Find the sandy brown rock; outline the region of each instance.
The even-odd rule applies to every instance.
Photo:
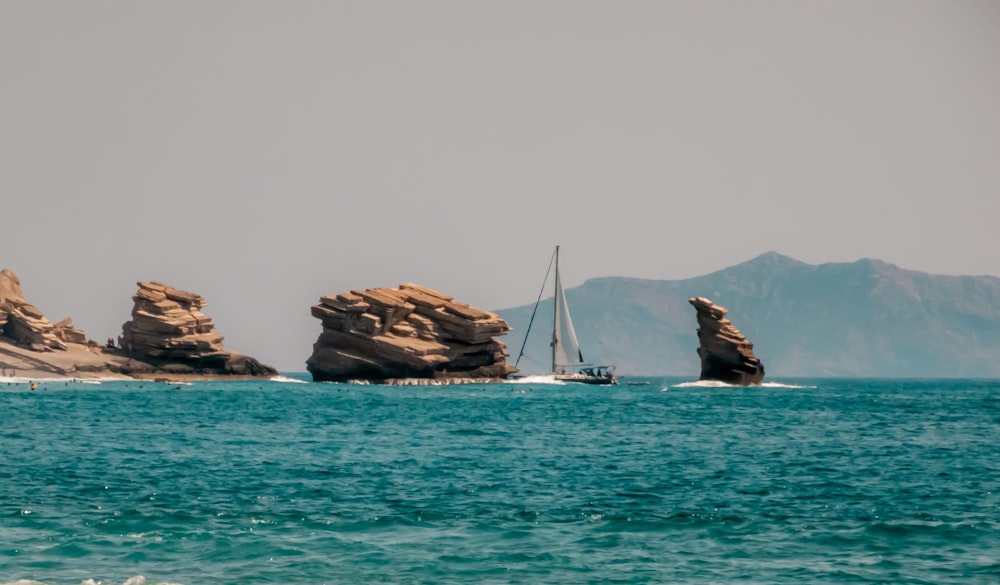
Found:
[[[414,379],[505,378],[516,371],[507,361],[506,345],[497,339],[511,329],[498,315],[459,302],[439,291],[408,283],[395,288],[373,288],[322,297],[311,309],[311,314],[322,321],[323,329],[306,364],[315,381]]]
[[[18,278],[8,269],[3,269],[0,273],[0,335],[21,346],[40,352],[55,350],[63,350],[67,348],[65,341],[60,336],[51,322],[35,307],[25,300]]]
[[[119,371],[127,362],[127,358],[102,353],[100,349],[87,345],[68,343],[66,350],[42,352],[35,351],[0,337],[0,371],[2,375],[23,378],[128,378]]]
[[[753,345],[732,324],[725,316],[729,310],[702,296],[687,299],[697,312],[699,346],[698,353],[701,359],[701,371],[700,380],[714,380],[737,385],[759,385],[763,380],[765,371],[762,362],[752,353]]]
[[[132,319],[122,326],[121,351],[131,359],[138,362],[126,371],[137,373],[164,372],[176,374],[228,374],[259,376],[276,375],[276,370],[251,357],[226,351],[223,346],[223,336],[215,332],[212,320],[200,310],[206,305],[204,299],[199,295],[153,281],[137,283],[139,288],[133,297]]]
[[[83,331],[74,327],[70,317],[52,325],[38,309],[26,301],[17,278],[11,270],[0,271],[0,368],[7,375],[38,377],[113,377],[125,376],[144,378],[208,378],[270,376],[278,372],[249,356],[227,351],[222,346],[222,336],[215,332],[211,319],[199,310],[206,304],[199,295],[154,282],[140,283],[134,301],[132,320],[123,326],[122,347],[115,347],[112,339],[105,346],[88,339]]]
[[[86,344],[88,343],[85,333],[81,330],[74,327],[71,318],[68,317],[53,325],[53,330],[56,336],[65,343]]]

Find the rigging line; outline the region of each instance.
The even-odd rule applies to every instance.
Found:
[[[538,366],[547,367],[548,365],[541,362],[535,359],[530,356],[525,355],[524,357]]]
[[[554,261],[556,252],[553,251],[546,274],[528,324],[519,354],[515,362],[515,368],[517,367],[521,358],[524,354],[524,351],[530,330],[543,294]]]

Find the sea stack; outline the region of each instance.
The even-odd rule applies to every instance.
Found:
[[[729,310],[703,297],[695,297],[687,299],[697,312],[699,347],[697,352],[701,359],[701,371],[700,380],[713,380],[735,385],[758,385],[762,383],[765,373],[764,366],[753,353],[753,345],[732,324],[725,316]]]
[[[392,383],[402,380],[423,379],[431,381],[501,380],[518,371],[507,363],[506,345],[496,338],[510,331],[509,325],[496,314],[454,301],[452,297],[432,289],[408,283],[395,288],[374,288],[321,297],[319,304],[311,306],[311,314],[322,321],[323,329],[306,364],[315,381],[336,381],[361,380]]]
[[[206,305],[204,299],[199,295],[156,282],[139,282],[137,291],[133,298],[132,320],[125,323],[122,328],[121,349],[134,362],[135,373],[148,373],[149,369],[141,363],[152,365],[152,371],[176,374],[195,374],[269,376],[277,374],[276,370],[251,357],[225,350],[222,343],[223,336],[215,332],[212,320],[200,310]]]

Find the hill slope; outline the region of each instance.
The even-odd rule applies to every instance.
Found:
[[[754,352],[766,366],[769,378],[804,376],[887,377],[1000,377],[1000,279],[987,276],[943,276],[907,270],[877,260],[809,265],[771,251],[744,263],[703,276],[679,281],[660,281],[615,277],[592,279],[566,293],[585,358],[594,363],[616,363],[619,374],[697,376],[699,372],[695,312],[687,302],[687,297],[704,296],[730,309],[729,317],[754,345]],[[552,318],[551,301],[540,304],[520,368],[529,373],[547,370],[549,329]],[[531,305],[496,311],[515,329],[508,337],[512,361],[517,357],[532,309]]]

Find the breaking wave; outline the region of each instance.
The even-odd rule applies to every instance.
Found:
[[[269,378],[269,381],[285,383],[308,384],[308,381],[279,375]]]
[[[527,376],[505,380],[504,383],[517,384],[541,384],[564,385],[567,383],[556,379],[551,375],[530,375]]]

